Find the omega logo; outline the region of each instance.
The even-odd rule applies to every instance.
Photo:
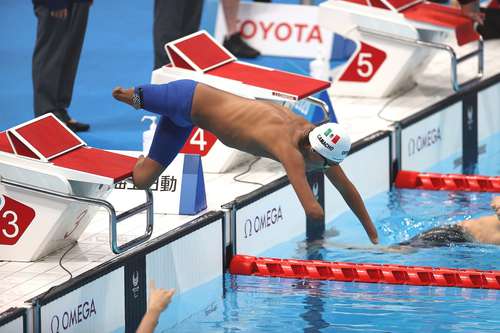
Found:
[[[422,135],[419,135],[415,138],[410,138],[408,142],[408,156],[411,156],[427,148],[432,146],[442,140],[441,136],[440,129],[441,128],[434,128],[429,130]]]
[[[269,209],[260,216],[256,216],[252,219],[246,219],[244,225],[244,238],[248,238],[259,233],[281,221],[283,221],[283,216],[282,211],[280,206],[276,208]]]
[[[60,316],[56,314],[52,317],[50,326],[52,333],[58,333],[66,330],[77,325],[93,316],[97,315],[95,305],[93,298],[91,301],[86,301],[80,304],[72,310],[66,311]]]

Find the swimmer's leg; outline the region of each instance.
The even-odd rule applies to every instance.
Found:
[[[185,127],[181,127],[175,124],[166,116],[161,116],[157,127],[155,133],[148,156],[150,158],[166,167],[172,162],[184,145],[192,130],[193,126]]]
[[[142,99],[142,109],[165,116],[168,100],[168,83],[166,84],[147,84],[132,88],[126,88],[118,87],[114,89],[112,94],[115,99],[135,107],[134,102],[134,94],[137,94]]]
[[[140,188],[149,188],[160,175],[163,171],[174,159],[182,148],[190,133],[193,127],[181,127],[176,125],[165,116],[161,116],[147,158],[140,158],[134,168],[133,176],[134,184]]]
[[[127,88],[117,87],[113,89],[112,96],[116,99],[131,106],[135,106],[133,104],[133,100],[134,88]]]

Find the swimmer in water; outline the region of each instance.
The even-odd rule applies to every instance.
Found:
[[[475,219],[461,221],[455,224],[439,226],[426,231],[406,241],[400,243],[395,246],[428,247],[433,247],[448,246],[453,244],[470,243],[478,243],[500,245],[500,196],[495,196],[491,202],[491,206],[494,211],[494,215],[480,217]]]
[[[161,115],[148,156],[139,159],[133,170],[133,179],[136,186],[143,189],[149,187],[172,161],[185,143],[194,125],[210,131],[226,145],[255,155],[274,159],[282,164],[305,212],[308,217],[320,220],[324,218],[324,211],[315,198],[306,178],[306,171],[323,168],[328,178],[341,194],[348,205],[360,221],[372,243],[378,243],[378,235],[359,193],[338,164],[348,155],[351,144],[349,137],[342,127],[334,123],[328,123],[318,126],[311,123],[284,107],[268,102],[243,98],[191,80],[177,80],[167,84],[155,85],[148,84],[128,89],[118,87],[113,90],[113,97],[138,109],[141,108]]]
[[[330,229],[326,230],[322,238],[314,241],[306,241],[300,244],[300,250],[307,250],[312,253],[327,248],[342,248],[350,250],[359,250],[381,252],[400,252],[407,253],[416,252],[418,248],[444,247],[459,244],[472,244],[477,243],[485,244],[500,245],[500,196],[494,196],[491,202],[491,206],[495,214],[474,219],[461,221],[454,224],[445,225],[432,228],[421,233],[408,240],[393,245],[372,247],[366,246],[358,246],[336,242],[334,238],[340,234],[336,229]]]

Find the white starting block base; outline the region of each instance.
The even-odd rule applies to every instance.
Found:
[[[70,277],[58,264],[60,257],[67,250],[67,246],[35,263],[23,262],[0,262],[0,278],[3,282],[0,286],[0,313],[13,306],[22,306],[25,300],[39,295],[50,288],[66,281]],[[232,178],[247,169],[248,164],[235,168],[230,172],[222,174],[204,172],[207,196],[207,209],[194,216],[166,215],[156,214],[152,240],[202,215],[208,210],[220,210],[221,205],[228,203],[237,197],[257,189],[259,185],[237,182]],[[382,112],[383,116],[390,119],[399,120],[413,114],[453,93],[448,83],[449,75],[448,63],[436,60],[421,77],[420,86],[391,102]],[[81,236],[77,245],[65,255],[63,265],[72,272],[73,276],[77,276],[117,257],[109,249],[107,218],[105,212],[99,211]],[[353,142],[387,127],[392,123],[381,119],[376,115],[390,99],[359,99],[339,98],[334,96],[333,100],[339,120],[349,128]],[[238,179],[266,184],[284,175],[284,171],[278,163],[267,159],[261,159],[255,163],[250,172]],[[500,41],[489,41],[485,46],[486,79],[500,71]],[[144,228],[142,215],[131,218],[126,224],[119,224],[120,243],[137,236]]]
[[[329,89],[330,96],[339,122],[350,129],[353,142],[373,133],[378,130],[386,130],[395,122],[403,119],[413,114],[418,110],[422,110],[455,93],[449,83],[449,56],[437,53],[424,71],[417,76],[415,85],[409,89],[391,97],[383,98],[360,98],[339,96],[335,94],[335,86]],[[500,40],[495,40],[485,41],[485,71],[483,80],[498,73],[500,66]],[[472,75],[476,70],[476,63],[472,60],[470,66],[463,66],[461,75]],[[464,46],[463,51],[468,51]],[[391,121],[383,120],[382,117]]]
[[[69,279],[69,275],[59,265],[59,260],[68,247],[68,246],[52,253],[36,262],[14,262],[0,261],[0,279],[4,282],[0,286],[0,314],[12,306],[22,306],[24,301],[41,294],[53,286],[59,285]],[[259,185],[237,182],[232,179],[247,169],[248,163],[223,174],[204,174],[207,198],[207,209],[202,211],[195,215],[154,214],[155,224],[151,239],[158,237],[188,222],[193,220],[211,210],[220,210],[222,205],[232,201],[237,197],[248,193],[260,187]],[[72,273],[74,277],[86,272],[103,263],[117,257],[110,249],[109,244],[108,218],[104,210],[100,210],[84,231],[75,247],[68,252],[63,259],[63,265]],[[253,165],[252,172],[238,178],[244,181],[250,181],[267,184],[281,177],[285,174],[280,164],[274,161],[262,158]],[[126,223],[118,223],[118,242],[123,243],[135,238],[143,232],[145,223],[144,214],[139,214],[128,219]]]

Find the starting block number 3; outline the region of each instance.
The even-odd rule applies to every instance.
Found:
[[[0,195],[0,245],[13,245],[17,242],[33,220],[35,216],[35,211],[31,208],[13,199],[3,195]]]
[[[16,213],[12,211],[9,210],[4,212],[3,213],[1,217],[2,219],[2,233],[4,237],[9,238],[15,238],[19,233],[19,227],[17,223],[18,217]],[[8,228],[10,226],[12,230],[13,231],[9,233]]]
[[[194,127],[186,143],[183,147],[180,152],[186,154],[196,154],[202,156],[207,155],[217,140],[217,137],[210,132],[200,128]]]
[[[363,42],[361,42],[358,53],[353,58],[339,80],[342,81],[367,82],[374,76],[386,58],[386,54],[385,52]]]

